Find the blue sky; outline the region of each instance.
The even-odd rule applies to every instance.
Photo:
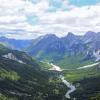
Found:
[[[69,0],[71,4],[76,5],[74,6],[79,6],[79,7],[87,5],[94,5],[100,2],[100,0]]]
[[[62,2],[64,1],[68,1],[70,5],[73,5],[78,7],[87,6],[94,5],[100,2],[100,0],[49,0],[50,4],[52,4],[53,7],[51,7],[50,11],[55,11],[60,8],[62,7]]]
[[[63,36],[67,35],[67,34],[69,31],[74,33],[78,35],[82,35],[86,32],[89,31],[93,31],[97,32],[100,31],[100,27],[99,29],[100,23],[100,0],[0,0],[0,34],[1,32],[0,36],[5,36],[10,38],[23,39],[27,39],[36,38],[39,36],[51,33],[55,34],[60,37]]]

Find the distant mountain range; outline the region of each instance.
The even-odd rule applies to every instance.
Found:
[[[96,61],[99,61],[100,59],[100,34],[99,32],[97,33],[89,31],[90,32],[88,32],[83,36],[79,36],[72,34],[74,33],[69,32],[67,36],[60,38],[59,38],[56,36],[52,34],[47,35],[40,39],[40,38],[35,40],[28,48],[27,51],[30,55],[35,56],[37,59],[47,61],[52,62],[64,68],[74,68],[88,64],[92,63]]]
[[[4,37],[0,37],[0,43],[1,43],[7,47],[13,49],[19,50],[23,50],[25,48],[30,44],[32,40],[22,40],[12,39]]]
[[[83,36],[74,35],[73,33],[69,32],[67,36],[60,38],[53,34],[49,34],[45,36],[37,38],[38,39],[30,40],[21,40],[5,39],[0,38],[0,42],[6,43],[5,44],[9,47],[11,47],[15,49],[20,49],[20,50],[24,49],[26,52],[32,56],[33,56],[39,60],[41,60],[47,62],[52,62],[62,67],[63,68],[75,68],[89,64],[96,62],[100,60],[100,32],[96,33],[91,31],[89,31]]]

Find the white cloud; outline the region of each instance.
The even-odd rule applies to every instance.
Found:
[[[41,23],[42,25],[43,23],[46,27],[49,26],[49,33],[52,29],[55,34],[56,32],[56,34],[61,36],[61,34],[64,35],[62,34],[67,34],[68,31],[71,31],[77,34],[83,34],[87,31],[91,30],[92,31],[100,31],[99,24],[100,26],[100,5],[96,5],[94,6],[88,6],[82,7],[80,8],[76,7],[69,11],[58,11],[54,13],[50,14],[52,13],[47,13],[40,17]]]
[[[87,31],[91,30],[92,31],[100,31],[100,10],[100,4],[90,6],[76,7],[70,4],[69,4],[68,0],[63,0],[61,8],[58,9],[54,12],[48,12],[48,9],[53,6],[49,3],[49,0],[37,0],[40,2],[34,3],[33,3],[29,0],[0,0],[0,34],[5,35],[8,37],[19,38],[35,38],[41,35],[43,35],[49,33],[53,33],[59,36],[63,36],[65,35],[70,31],[76,34],[83,34]],[[37,23],[29,24],[29,20],[30,21],[32,20],[27,18],[30,16],[37,16]],[[66,9],[68,10],[65,10]]]

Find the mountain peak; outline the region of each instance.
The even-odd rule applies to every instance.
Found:
[[[68,35],[66,36],[75,36],[72,32],[68,32]]]
[[[46,37],[58,37],[54,34],[48,34],[46,35],[44,36]]]
[[[77,36],[72,33],[73,32],[68,32],[67,36],[65,38],[69,39],[73,39]]]
[[[44,36],[44,38],[49,39],[49,38],[53,39],[58,38],[55,34],[48,34]]]

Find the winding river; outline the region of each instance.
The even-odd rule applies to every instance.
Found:
[[[71,83],[66,80],[65,80],[64,76],[60,75],[59,77],[62,81],[69,89],[65,95],[66,98],[70,99],[71,98],[70,95],[72,93],[76,90],[75,86],[71,84]],[[62,71],[60,67],[55,65],[51,63],[52,67],[53,66],[50,70]]]
[[[66,98],[70,99],[70,97],[71,99],[70,94],[76,90],[75,86],[70,83],[64,79],[64,76],[60,75],[60,78],[62,81],[69,89],[65,95]]]

